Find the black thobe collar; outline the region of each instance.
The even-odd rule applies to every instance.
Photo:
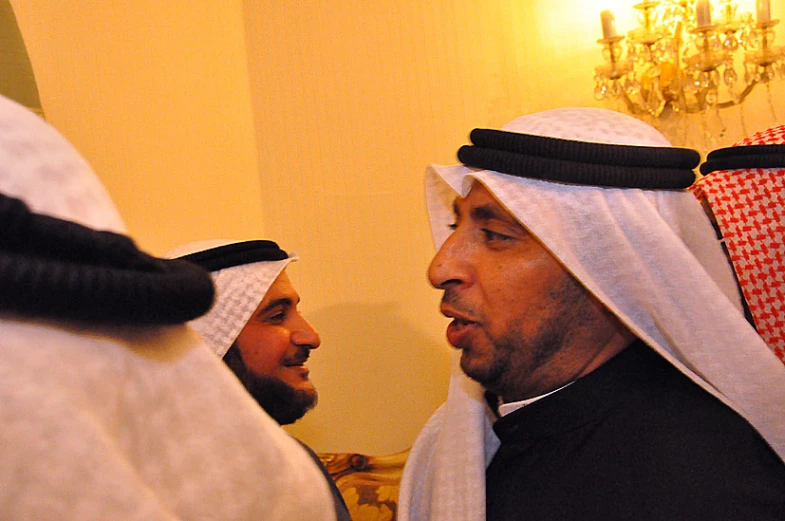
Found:
[[[515,411],[494,422],[493,428],[502,443],[520,443],[554,435],[572,430],[599,419],[611,409],[627,400],[633,389],[638,389],[642,386],[655,385],[668,375],[672,375],[676,369],[641,341],[636,339],[629,347],[595,370],[563,389]]]

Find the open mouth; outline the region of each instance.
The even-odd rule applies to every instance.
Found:
[[[461,349],[468,346],[471,334],[477,328],[477,324],[474,322],[468,321],[461,319],[455,319],[448,325],[446,333],[448,342],[455,347]]]
[[[447,317],[452,319],[452,322],[448,325],[446,333],[448,342],[455,347],[461,349],[469,345],[470,335],[479,327],[479,323],[469,318],[466,314],[455,308],[443,300],[440,309],[441,313]]]
[[[468,325],[474,324],[474,322],[469,320],[458,318],[454,318],[453,322],[452,322],[455,326],[455,327],[460,329]]]

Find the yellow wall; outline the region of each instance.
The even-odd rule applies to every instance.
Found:
[[[431,0],[355,2],[266,0],[152,0],[89,2],[74,0],[12,0],[30,54],[47,117],[86,155],[103,179],[140,244],[159,254],[185,241],[206,238],[267,236],[303,258],[288,270],[303,299],[303,310],[322,334],[323,343],[309,364],[322,396],[318,408],[289,430],[320,451],[396,452],[410,446],[426,418],[444,400],[451,351],[444,340],[445,319],[438,314],[439,293],[428,286],[425,274],[433,250],[424,207],[422,175],[427,162],[455,163],[455,152],[475,126],[496,127],[520,114],[569,105],[598,106],[593,99],[593,67],[599,63],[599,3],[576,0]],[[773,125],[764,96],[745,106],[747,132]],[[744,134],[735,122],[720,144],[730,143]],[[785,0],[773,1],[772,11],[785,16]]]
[[[75,144],[99,174],[115,200],[131,231],[143,246],[162,254],[175,244],[207,237],[228,237],[254,235],[264,232],[258,180],[258,156],[253,134],[242,9],[240,1],[151,0],[87,2],[76,0],[11,0],[29,51],[46,118]]]

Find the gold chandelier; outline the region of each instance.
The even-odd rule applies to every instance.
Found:
[[[785,64],[783,48],[774,46],[776,20],[771,19],[769,0],[757,0],[755,20],[751,13],[738,13],[736,4],[731,0],[718,0],[713,4],[708,0],[664,0],[639,2],[633,6],[638,12],[639,27],[629,32],[626,37],[617,34],[613,15],[609,10],[601,13],[603,37],[597,41],[603,46],[602,53],[605,63],[595,69],[595,97],[598,101],[621,100],[631,114],[638,116],[652,116],[656,118],[671,112],[676,114],[701,113],[740,104],[758,84],[766,84],[777,76],[785,78]]]

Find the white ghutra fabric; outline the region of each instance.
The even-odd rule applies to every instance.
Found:
[[[82,521],[270,520],[335,521],[335,515],[328,487],[310,456],[251,398],[233,374],[206,347],[192,330],[183,324],[160,327],[44,318],[10,312],[0,305],[0,503],[0,519]],[[85,160],[56,130],[21,105],[0,96],[0,194],[22,201],[36,212],[100,230],[124,231],[123,223],[108,194]],[[17,251],[20,245],[0,242],[0,254]],[[5,221],[0,222],[0,240],[14,223]],[[74,260],[53,250],[48,258]],[[116,299],[140,299],[129,291]],[[58,274],[50,272],[37,273],[42,279]]]
[[[293,252],[285,259],[274,261],[262,261],[230,267],[211,272],[216,291],[215,303],[211,310],[203,316],[189,323],[199,334],[218,357],[222,359],[246,324],[272,284],[289,263],[299,259]],[[181,246],[167,253],[165,257],[174,258],[241,242],[236,240],[204,240]]]

